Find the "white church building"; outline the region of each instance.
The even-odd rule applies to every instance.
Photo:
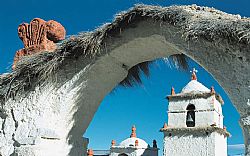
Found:
[[[158,150],[157,145],[155,139],[153,142],[153,147],[149,147],[151,146],[143,140],[139,138],[137,138],[136,133],[136,127],[134,126],[133,125],[132,130],[130,137],[122,141],[119,145],[115,145],[115,141],[113,139],[112,144],[110,150],[110,156],[158,156]]]
[[[160,131],[164,133],[163,150],[163,155],[166,156],[227,156],[227,137],[231,135],[226,131],[226,129],[223,125],[223,120],[222,107],[223,101],[221,97],[216,93],[213,87],[209,89],[199,82],[197,80],[196,72],[195,68],[192,72],[192,77],[190,82],[184,87],[180,93],[175,93],[174,88],[172,88],[171,93],[167,98],[169,102],[168,109],[168,124],[164,124],[163,128]]]
[[[153,145],[152,147],[142,139],[138,138],[136,134],[136,127],[134,126],[133,125],[131,134],[129,138],[127,138],[120,143],[118,144],[117,145],[115,140],[113,140],[111,141],[111,145],[110,150],[103,150],[99,151],[97,150],[93,150],[89,149],[88,152],[88,156],[158,156],[158,150],[156,140],[153,140]]]

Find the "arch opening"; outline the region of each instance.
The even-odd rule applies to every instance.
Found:
[[[173,84],[180,84],[177,86],[181,87],[185,86],[185,82],[186,84],[190,79],[190,75],[189,70],[191,70],[190,67],[194,67],[198,69],[199,71],[198,79],[203,82],[205,82],[209,84],[210,85],[214,85],[214,83],[217,83],[210,74],[210,77],[209,74],[204,68],[200,66],[193,60],[189,58],[186,59],[188,59],[189,67],[186,71],[187,72],[183,72],[183,70],[178,70],[179,74],[181,72],[184,79],[182,83],[179,78],[177,82],[177,80],[171,79],[166,82]],[[109,96],[116,96],[116,94],[127,97],[125,96],[128,95],[128,94],[124,95],[120,95],[120,93],[119,93],[122,89],[120,88],[124,88],[124,90],[130,89],[135,87],[136,88],[145,88],[147,87],[143,85],[150,85],[148,84],[144,84],[145,80],[146,82],[147,80],[147,76],[143,76],[142,72],[141,70],[139,74],[142,80],[137,83],[138,84],[134,84],[135,82],[131,83],[133,87],[124,86],[120,84],[115,87],[119,89],[113,89],[113,90]],[[169,62],[163,59],[157,59],[156,64],[154,60],[150,65],[149,63],[149,68],[152,68],[153,65],[156,68],[160,67],[161,68],[162,64],[168,64],[174,65],[176,63],[172,62]],[[196,109],[194,104],[189,104],[185,109],[186,109],[186,111],[190,113],[190,114],[193,119],[194,122],[195,120],[195,111]],[[168,72],[168,76],[166,75],[162,81],[169,79],[173,73],[170,71],[173,70],[173,65],[171,68],[167,65],[165,66],[169,68],[170,72]],[[152,79],[156,81],[158,82],[161,80],[155,78],[154,74],[156,74],[155,70],[151,72],[149,69],[150,76],[148,79],[151,79],[151,77],[153,77]],[[127,117],[128,116],[141,116],[136,113],[130,115],[125,113]],[[130,105],[130,110],[133,112],[136,108]],[[208,77],[211,79],[213,79],[212,82],[209,82],[206,77]],[[104,103],[109,103],[109,104],[105,104],[111,107],[110,103],[105,101],[102,105],[105,105]],[[168,88],[164,88],[168,85],[160,84],[165,87],[162,87],[166,90]],[[219,86],[220,87],[218,83],[215,87],[216,88],[216,92]],[[217,91],[220,92],[224,90],[221,88]],[[227,117],[229,112],[227,112],[225,116],[225,118]],[[195,125],[196,124],[188,126],[189,127],[194,127]],[[239,129],[238,121],[234,122],[237,124]],[[161,96],[164,96],[169,93],[165,91],[163,91],[167,94]],[[124,106],[121,106],[121,109],[125,109]],[[126,127],[121,128],[121,127],[118,129],[126,129]],[[166,105],[167,101],[165,101],[165,108],[166,110]],[[125,123],[119,123],[119,125],[123,125]],[[161,143],[161,139],[156,142]],[[228,128],[230,129],[233,127],[229,126]],[[224,94],[223,92],[224,96],[226,96],[225,92]],[[117,102],[117,104],[121,102],[115,101]],[[147,112],[151,110],[148,110],[144,112]],[[101,119],[101,116],[97,117]],[[111,117],[115,119],[115,116]],[[114,121],[112,123],[115,125]],[[111,125],[107,127],[112,127]],[[177,76],[177,77],[181,77],[181,76]],[[134,94],[133,92],[130,94]],[[91,129],[93,128],[91,125]],[[90,138],[90,142],[91,144],[91,140]],[[242,141],[238,143],[242,143]],[[117,113],[113,113],[116,114],[117,116]],[[229,106],[232,107],[232,106],[233,105]],[[119,107],[115,108],[118,109],[118,108]],[[229,100],[228,98],[227,101]],[[140,104],[135,104],[138,105]],[[234,112],[236,111],[235,109]],[[116,132],[111,132],[114,133]]]

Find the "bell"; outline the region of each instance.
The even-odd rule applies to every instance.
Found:
[[[195,123],[190,113],[186,114],[188,115],[187,118],[187,122],[186,120],[187,127],[194,127],[195,125]]]
[[[191,114],[188,114],[187,122],[191,122],[190,123],[194,122],[191,116]]]

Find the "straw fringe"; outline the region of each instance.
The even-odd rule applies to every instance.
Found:
[[[134,22],[139,22],[147,19],[151,19],[158,21],[162,24],[166,23],[171,24],[179,28],[181,31],[183,38],[187,40],[196,40],[200,38],[213,42],[214,41],[223,39],[227,39],[230,44],[245,44],[249,45],[250,41],[250,19],[246,18],[242,18],[237,15],[230,15],[212,8],[204,7],[200,7],[195,5],[187,6],[178,6],[164,7],[139,4],[132,8],[126,12],[122,12],[117,15],[112,23],[105,24],[94,31],[81,33],[78,35],[72,36],[61,43],[59,43],[58,48],[55,52],[51,53],[46,52],[31,56],[25,57],[20,61],[18,62],[17,67],[12,73],[6,74],[0,76],[0,97],[7,99],[11,97],[15,97],[18,91],[25,91],[30,89],[30,87],[45,82],[48,78],[53,76],[64,62],[71,59],[77,59],[79,58],[95,60],[98,56],[102,55],[100,51],[105,51],[105,40],[121,33],[121,31],[132,26]],[[148,62],[140,64],[134,69],[130,69],[127,79],[122,81],[120,85],[129,86],[133,86],[131,81],[140,82],[140,70],[148,76]],[[184,55],[180,56],[173,56],[173,60],[179,63],[184,69],[187,68]],[[212,16],[207,16],[209,14]]]

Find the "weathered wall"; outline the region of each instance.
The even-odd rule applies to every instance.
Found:
[[[225,138],[225,136],[219,134],[215,134],[215,155],[217,156],[217,155],[219,156],[225,154],[223,153],[227,153],[227,138]]]
[[[206,135],[206,133],[194,133],[193,135],[182,133],[177,134],[173,133],[172,132],[172,136],[169,136],[169,132],[165,133],[164,134],[164,145],[163,154],[165,156],[170,156],[168,155],[175,156],[179,156],[183,155],[190,156],[219,156],[227,156],[227,147],[226,140],[227,140],[224,136],[214,132],[210,134]]]
[[[186,119],[187,111],[186,109],[189,104],[193,104],[195,107],[195,127],[199,126],[204,127],[212,125],[214,123],[216,123],[218,127],[223,128],[223,116],[221,110],[221,104],[215,99],[215,95],[211,95],[213,96],[206,98],[182,99],[184,98],[182,98],[174,100],[170,100],[169,102],[168,109],[168,125],[172,127],[172,126],[177,127],[186,127]]]
[[[76,60],[72,58],[65,61],[59,71],[53,75],[54,79],[42,86],[38,86],[18,96],[17,100],[7,99],[7,101],[2,103],[0,118],[2,124],[0,136],[4,141],[0,143],[0,151],[1,155],[6,156],[13,153],[20,155],[44,155],[48,156],[53,155],[65,155],[78,156],[85,152],[83,148],[81,148],[83,141],[81,137],[87,128],[97,109],[103,98],[122,80],[126,77],[129,68],[141,62],[152,60],[162,57],[167,57],[174,54],[184,53],[192,58],[210,72],[225,90],[228,95],[241,116],[241,126],[243,127],[246,144],[246,155],[250,155],[249,141],[250,137],[249,129],[250,125],[250,111],[246,101],[250,96],[249,89],[250,83],[249,79],[250,59],[250,46],[247,44],[232,42],[230,36],[214,40],[210,40],[203,36],[187,41],[183,36],[182,29],[174,23],[169,23],[149,18],[143,18],[120,30],[119,36],[106,37],[105,42],[105,49],[103,49],[97,59],[86,59],[84,56]],[[177,7],[185,16],[180,15],[180,19],[188,18],[189,23],[185,26],[193,27],[202,25],[202,21],[208,23],[203,30],[209,29],[214,33],[213,24],[209,25],[210,20],[219,21],[226,19],[235,24],[243,22],[238,16],[234,16],[214,11],[208,11],[196,10],[189,6]],[[163,8],[157,9],[164,10]]]
[[[70,122],[74,111],[74,105],[71,105],[75,102],[76,98],[74,97],[80,88],[85,85],[84,81],[75,87],[74,86],[81,73],[74,75],[74,77],[59,88],[56,88],[55,84],[49,84],[42,88],[38,87],[31,91],[28,97],[17,99],[19,100],[14,101],[10,99],[3,107],[4,112],[4,117],[1,116],[0,120],[2,127],[0,135],[1,140],[0,149],[0,155],[7,156],[7,155],[16,154],[24,156],[30,156],[35,155],[39,156],[46,155],[64,155],[70,151],[71,146],[68,146],[68,132],[74,123]],[[77,144],[74,148],[80,148],[77,150],[81,151],[84,146],[84,143],[86,148],[88,140],[84,139],[80,137],[74,140]],[[82,153],[75,153],[75,155],[79,155]]]

